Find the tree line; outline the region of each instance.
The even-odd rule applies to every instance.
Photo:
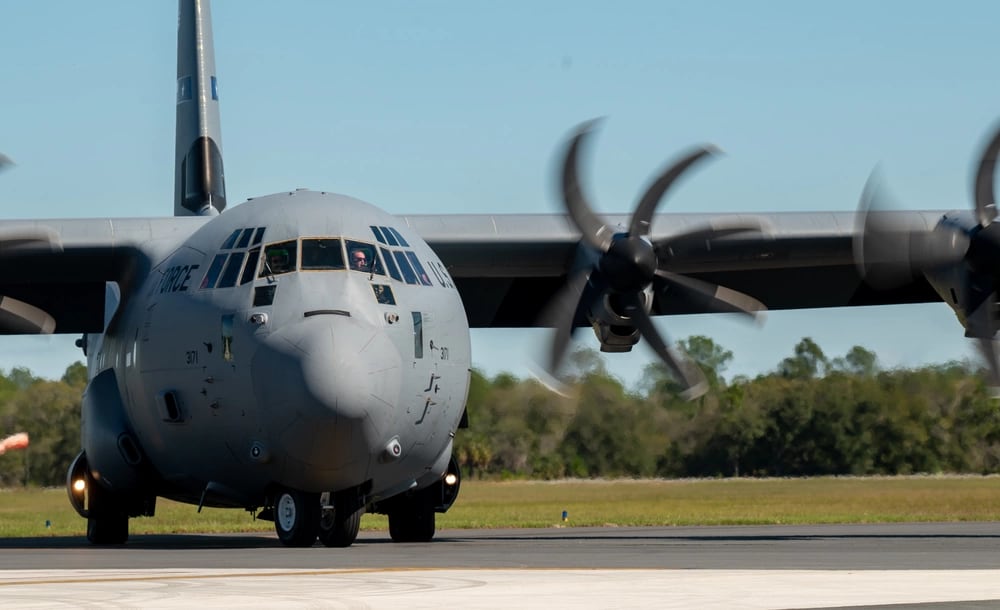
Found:
[[[709,383],[709,392],[691,403],[678,397],[679,387],[659,362],[647,366],[637,387],[627,388],[606,370],[602,357],[595,350],[581,349],[569,355],[570,372],[564,393],[556,394],[538,382],[502,373],[490,378],[473,370],[468,403],[469,429],[458,431],[454,452],[466,476],[491,478],[800,476],[848,474],[859,475],[953,472],[1000,473],[1000,402],[991,396],[980,370],[967,361],[910,369],[881,370],[874,353],[857,346],[841,357],[829,359],[815,342],[806,337],[770,373],[728,380],[723,376],[733,354],[707,337],[693,335],[678,344],[702,369]],[[0,436],[26,431],[32,440],[29,448],[0,455],[0,487],[63,485],[68,464],[80,449],[80,400],[86,384],[86,367],[75,362],[59,380],[40,379],[21,367],[0,375]]]
[[[0,437],[19,432],[27,432],[30,439],[29,447],[0,455],[0,487],[6,488],[18,486],[55,486],[64,484],[69,464],[81,449],[80,420],[82,397],[87,382],[86,367],[78,362],[69,366],[60,380],[49,380],[36,377],[27,368],[14,368],[7,374],[0,374]]]
[[[733,354],[702,335],[680,341],[680,346],[703,370],[711,386],[706,395],[690,403],[678,398],[678,387],[660,363],[648,365],[637,388],[629,390],[607,372],[598,353],[588,349],[572,353],[574,371],[565,396],[556,395],[534,380],[519,380],[503,373],[490,379],[474,371],[468,406],[471,429],[459,432],[455,453],[467,477],[717,477],[740,476],[882,475],[940,472],[989,473],[1000,472],[1000,402],[991,396],[980,370],[968,361],[909,369],[880,370],[875,353],[856,346],[842,357],[829,359],[815,342],[806,337],[768,374],[726,381],[722,375]]]

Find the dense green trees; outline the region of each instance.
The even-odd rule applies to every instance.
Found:
[[[661,364],[648,365],[635,389],[626,388],[606,371],[602,357],[592,350],[578,350],[567,358],[571,376],[564,395],[555,394],[534,380],[500,374],[490,380],[473,371],[468,410],[471,427],[458,433],[455,453],[467,477],[582,477],[791,476],[833,474],[900,474],[922,472],[1000,472],[1000,402],[990,397],[979,372],[966,362],[914,369],[880,370],[875,353],[856,346],[841,357],[828,358],[814,341],[805,337],[771,374],[727,381],[724,374],[733,354],[707,337],[694,336],[678,344],[704,371],[711,387],[707,394],[690,403],[677,398],[677,386]],[[57,381],[40,379],[19,367],[0,377],[0,437],[25,430],[32,437],[29,449],[0,454],[0,486],[62,485],[68,464],[79,449],[80,399],[87,380],[84,365],[76,363]]]
[[[813,340],[805,337],[771,374],[726,383],[722,374],[733,355],[707,337],[690,337],[679,344],[704,371],[712,389],[704,396],[689,404],[676,397],[677,386],[661,364],[648,365],[635,392],[629,392],[598,365],[577,369],[568,399],[543,392],[535,381],[517,381],[504,374],[491,381],[474,373],[476,391],[470,395],[469,410],[472,429],[458,434],[458,458],[473,475],[557,477],[562,476],[786,476],[834,474],[902,474],[918,472],[1000,472],[1000,403],[990,398],[979,374],[967,363],[925,367],[914,370],[879,370],[875,353],[856,346],[843,356],[830,360]],[[600,362],[598,355],[586,349],[574,362]],[[526,405],[518,403],[524,393],[531,393],[531,419],[523,416]],[[473,464],[467,458],[471,446],[482,459]]]
[[[58,381],[35,378],[28,369],[16,368],[6,375],[0,375],[0,437],[19,432],[28,432],[31,442],[27,448],[0,455],[0,486],[31,485],[47,486],[63,484],[68,466],[80,449],[80,419],[81,397],[86,384],[86,370],[82,364],[76,363],[68,367],[62,379]]]

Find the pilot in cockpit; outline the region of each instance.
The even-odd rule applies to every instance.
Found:
[[[367,254],[363,248],[354,248],[351,253],[351,265],[352,269],[363,271],[367,271],[370,269],[370,265]]]
[[[267,251],[267,260],[271,273],[278,274],[290,271],[289,258],[288,252],[286,250],[278,248],[269,248]]]

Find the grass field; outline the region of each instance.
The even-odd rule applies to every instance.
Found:
[[[459,498],[449,513],[438,516],[438,528],[488,528],[511,527],[764,524],[857,523],[937,521],[1000,521],[1000,477],[956,476],[917,476],[877,478],[830,477],[795,479],[632,480],[519,481],[502,482],[464,481]],[[63,489],[24,490],[0,490],[0,537],[84,535],[86,523],[71,509]],[[199,514],[196,507],[158,499],[157,517],[132,519],[130,526],[132,534],[152,533],[273,531],[273,523],[254,520],[251,514],[240,510],[205,509]],[[380,515],[366,515],[362,527],[370,530],[387,529],[387,520]],[[562,511],[568,512],[568,522],[562,522]]]

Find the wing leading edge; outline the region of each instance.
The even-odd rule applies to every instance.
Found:
[[[107,282],[119,284],[121,294],[126,296],[150,270],[150,261],[176,247],[178,242],[205,220],[194,218],[158,218],[154,219],[105,219],[6,221],[0,222],[0,334],[32,334],[53,332],[59,334],[95,333],[104,331]]]
[[[861,281],[852,255],[856,216],[854,212],[815,213],[775,213],[752,215],[769,229],[762,233],[738,233],[696,243],[685,243],[683,251],[659,249],[657,255],[663,268],[751,295],[772,310],[933,302],[941,299],[922,276],[890,291],[874,291]],[[541,325],[538,320],[543,308],[577,267],[579,236],[564,214],[544,215],[410,215],[403,219],[430,245],[449,270],[462,297],[471,327],[529,327]],[[738,223],[752,217],[744,215],[664,214],[654,217],[651,239],[655,242],[712,223]],[[652,313],[659,315],[707,313],[706,304],[658,293],[654,298]],[[943,213],[936,211],[911,211],[913,222],[931,231]],[[627,216],[606,216],[605,224],[626,229]]]

